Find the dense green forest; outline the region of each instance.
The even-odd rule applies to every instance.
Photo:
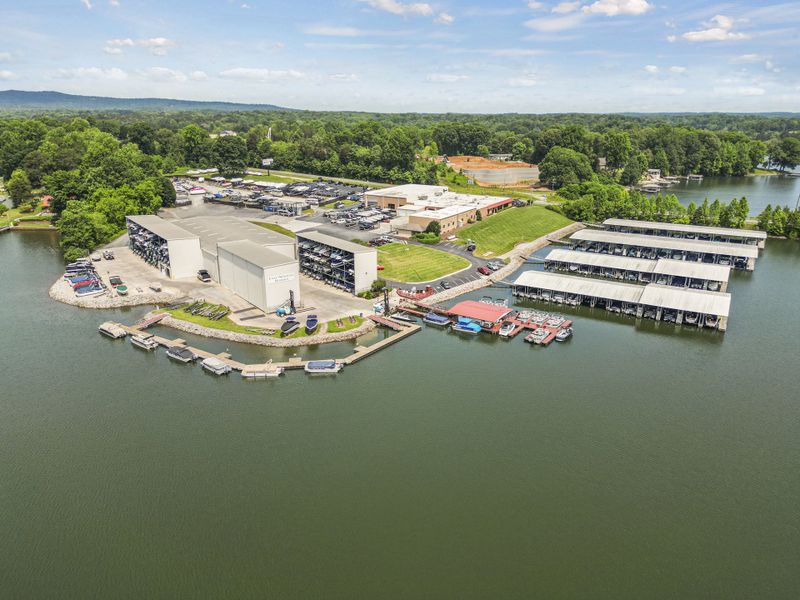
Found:
[[[164,175],[181,167],[218,167],[223,175],[241,174],[248,166],[259,167],[263,158],[274,158],[274,168],[329,176],[398,183],[436,183],[446,174],[429,159],[438,155],[512,153],[515,159],[539,164],[543,182],[563,191],[571,216],[586,213],[586,196],[601,207],[606,188],[629,195],[636,215],[663,214],[621,186],[635,185],[648,168],[660,168],[663,174],[745,175],[766,161],[779,170],[800,165],[800,123],[796,117],[740,115],[460,115],[317,113],[296,111],[176,112],[117,112],[51,113],[24,118],[10,113],[0,119],[0,173],[15,204],[24,202],[37,190],[51,195],[66,257],[73,258],[112,238],[122,230],[125,214],[151,212],[174,201],[174,191]],[[670,219],[706,219],[674,209]],[[217,137],[221,130],[236,130],[237,136]],[[770,221],[782,222],[781,208]],[[585,186],[576,198],[573,186]],[[595,218],[607,211],[594,208]],[[628,205],[616,209],[630,212]]]

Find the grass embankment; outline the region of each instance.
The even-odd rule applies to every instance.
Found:
[[[348,331],[360,327],[364,322],[364,318],[359,316],[353,316],[351,322],[351,317],[345,317],[340,320],[342,324],[341,326],[337,324],[337,320],[332,320],[327,323],[327,333],[338,333]]]
[[[525,200],[536,199],[540,197],[545,197],[554,193],[549,190],[532,190],[529,188],[511,188],[499,186],[480,186],[476,184],[469,184],[465,183],[466,177],[457,173],[448,173],[447,176],[439,178],[439,185],[446,185],[450,191],[469,194],[488,196],[496,196],[517,198]]]
[[[471,263],[463,257],[446,252],[422,246],[406,244],[393,243],[378,247],[378,260],[385,268],[381,276],[391,280],[410,283],[431,281],[468,267]]]
[[[213,320],[203,316],[190,314],[179,307],[178,309],[165,309],[164,311],[177,319],[185,321],[205,327],[220,330],[251,335],[255,335],[267,333],[257,328],[243,326],[234,322],[227,316],[217,320]],[[214,305],[206,305],[210,308]]]
[[[23,225],[23,223],[36,221],[43,222],[36,227],[46,227],[50,226],[49,217],[40,217],[36,215],[43,210],[41,205],[39,205],[32,211],[24,212],[19,208],[9,208],[4,214],[0,215],[0,228],[11,225],[13,221],[20,219],[20,226],[25,227],[25,226],[32,227],[34,225]]]
[[[461,240],[472,239],[477,245],[475,256],[493,256],[505,253],[513,249],[519,243],[531,241],[570,224],[572,221],[560,214],[540,206],[530,206],[519,208],[509,208],[461,230],[457,234]]]
[[[268,229],[286,236],[292,238],[296,238],[296,234],[293,232],[277,224],[255,221],[250,221],[250,223]]]

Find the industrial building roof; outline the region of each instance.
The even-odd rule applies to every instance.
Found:
[[[219,248],[237,256],[242,259],[259,267],[266,268],[280,266],[288,264],[297,263],[297,260],[272,250],[268,248],[248,240],[225,242],[218,244]]]
[[[540,288],[563,293],[602,298],[632,303],[638,303],[642,293],[644,286],[639,285],[607,281],[577,276],[570,276],[538,271],[528,271],[523,273],[514,281],[514,285],[519,285],[529,287]]]
[[[730,310],[731,295],[727,293],[696,290],[653,284],[649,284],[645,287],[639,302],[649,306],[707,314],[723,317],[728,317]]]
[[[451,308],[449,312],[457,316],[494,323],[498,322],[511,312],[509,308],[504,306],[500,306],[483,302],[467,300],[460,302]]]
[[[759,254],[758,248],[752,245],[693,240],[651,235],[642,235],[611,231],[605,231],[589,229],[584,229],[571,234],[571,239],[577,241],[585,241],[641,247],[646,248],[663,249],[750,258],[757,258]]]
[[[261,246],[290,245],[294,244],[294,240],[289,237],[238,218],[226,216],[220,217],[193,217],[179,220],[180,226],[200,237],[201,249],[215,255],[217,244],[234,241],[249,240]]]
[[[738,229],[734,228],[701,226],[697,225],[643,221],[614,218],[604,220],[603,226],[626,227],[633,227],[641,229],[682,232],[690,233],[714,235],[743,238],[748,238],[761,240],[766,239],[767,235],[764,231]]]
[[[488,209],[512,202],[512,198],[508,197],[467,194],[452,192],[445,186],[436,186],[417,184],[406,184],[397,186],[369,191],[365,193],[365,197],[385,197],[402,198],[409,204],[419,206],[421,210],[427,207],[439,209],[456,205],[474,208]]]
[[[645,273],[653,273],[720,282],[728,282],[730,273],[730,267],[706,263],[665,259],[652,260],[614,255],[570,250],[555,248],[545,257],[545,261],[551,261],[581,265],[601,267]]]
[[[197,235],[173,223],[155,215],[128,215],[127,219],[167,241],[173,240],[196,239]]]
[[[544,289],[557,292],[608,299],[656,307],[702,313],[725,317],[729,315],[731,298],[730,294],[651,284],[645,286],[606,281],[578,276],[562,275],[537,271],[528,271],[523,273],[514,281],[514,285]]]
[[[452,205],[436,209],[437,210],[420,210],[411,214],[410,216],[439,220],[454,217],[469,212],[474,211],[475,207],[459,205]]]
[[[303,231],[297,233],[298,239],[305,239],[312,241],[329,245],[329,246],[355,254],[368,253],[373,253],[377,254],[377,251],[373,248],[357,244],[316,231]]]

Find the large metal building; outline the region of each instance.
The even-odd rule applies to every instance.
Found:
[[[643,221],[626,219],[613,218],[604,220],[603,225],[607,230],[628,233],[677,237],[687,239],[694,239],[705,241],[732,243],[743,243],[755,245],[760,248],[764,247],[767,236],[765,231],[685,224]]]
[[[356,294],[370,289],[377,276],[377,251],[373,248],[363,246],[315,231],[297,232],[299,258],[302,272],[311,277],[343,290]]]
[[[176,279],[195,276],[198,270],[203,268],[199,236],[155,215],[133,215],[125,217],[131,251],[143,260],[158,269],[166,276],[172,279]]]

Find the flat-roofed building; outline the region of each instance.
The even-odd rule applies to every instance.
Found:
[[[300,298],[298,261],[283,254],[248,240],[219,243],[217,247],[219,282],[253,305],[265,312],[271,312],[288,303],[291,298],[296,301]]]
[[[751,244],[763,248],[768,235],[763,231],[673,223],[669,223],[613,218],[604,220],[603,225],[607,230],[628,233],[676,237],[704,241]]]
[[[126,225],[128,232],[130,249],[135,254],[170,278],[175,279],[194,276],[203,266],[203,262],[199,237],[195,234],[155,215],[131,215],[126,217]]]
[[[749,244],[716,242],[651,235],[631,234],[613,231],[591,229],[587,228],[573,233],[570,238],[573,249],[650,259],[663,258],[717,264],[734,267],[740,269],[753,270],[759,251],[757,247]]]

